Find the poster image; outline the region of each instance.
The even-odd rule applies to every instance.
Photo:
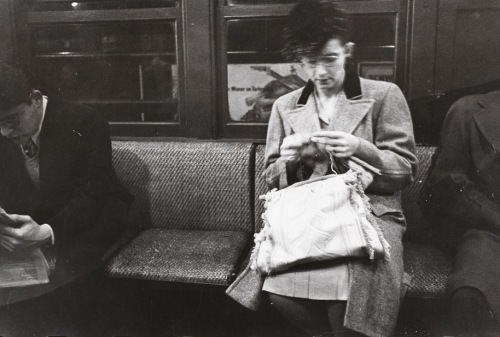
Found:
[[[287,93],[302,87],[306,83],[305,79],[306,77],[300,65],[292,63],[283,63],[279,64],[228,64],[228,101],[230,118],[232,121],[245,122],[267,122],[269,118],[273,103],[279,97]]]

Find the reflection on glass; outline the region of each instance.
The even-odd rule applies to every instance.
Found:
[[[177,121],[179,117],[177,111],[178,85],[177,62],[174,27],[171,23],[129,23],[125,24],[76,24],[31,26],[33,67],[41,86],[47,90],[68,99],[91,105],[106,115],[110,121],[121,122],[146,122]]]
[[[143,53],[152,52],[156,53],[169,52],[175,52],[175,43],[174,26],[169,23],[156,24],[150,23],[132,23],[109,24],[82,24],[40,25],[32,26],[31,36],[33,52],[35,55],[44,54],[84,53],[88,54],[103,53]]]
[[[272,105],[277,98],[304,85],[306,78],[300,65],[289,63],[281,56],[280,52],[283,47],[281,34],[284,23],[284,18],[259,18],[257,19],[232,19],[228,21],[227,49],[228,69],[228,104],[230,120],[234,122],[255,122],[264,123],[268,121]],[[351,15],[352,36],[351,40],[355,43],[354,61],[361,76],[373,79],[390,81],[394,80],[395,49],[396,39],[395,30],[396,20],[393,14],[364,15]],[[257,3],[249,0],[245,3]]]

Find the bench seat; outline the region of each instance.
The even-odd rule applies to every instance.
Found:
[[[259,231],[262,225],[261,215],[264,209],[259,196],[266,193],[267,187],[263,178],[265,144],[220,142],[153,142],[115,141],[113,145],[114,163],[118,174],[124,183],[136,197],[132,212],[132,221],[140,224],[140,233],[107,264],[107,272],[111,277],[161,281],[170,282],[227,286],[241,266],[241,259],[251,244],[253,231]],[[443,297],[448,275],[451,269],[451,259],[430,244],[429,227],[416,202],[425,183],[435,148],[430,146],[418,146],[416,154],[419,160],[419,166],[414,182],[404,189],[402,195],[403,208],[408,224],[404,242],[405,271],[413,278],[407,293],[408,297],[429,299]]]
[[[115,169],[122,182],[135,197],[130,216],[132,239],[107,263],[106,272],[110,277],[191,284],[204,284],[227,286],[233,278],[250,245],[254,231],[254,224],[252,208],[253,164],[254,145],[250,143],[205,141],[113,141],[113,158]]]
[[[411,283],[406,295],[408,297],[429,299],[433,298],[442,297],[445,293],[445,285],[449,274],[451,270],[451,259],[438,249],[428,244],[404,242],[404,254],[405,272],[409,274],[412,278]]]
[[[172,230],[160,228],[143,230],[137,237],[116,256],[111,260],[107,267],[108,274],[113,277],[197,284],[228,285],[238,268],[239,258],[242,254],[250,239],[250,235],[244,232],[230,231],[182,230]]]

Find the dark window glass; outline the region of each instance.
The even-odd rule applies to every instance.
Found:
[[[140,0],[80,0],[76,1],[64,0],[31,0],[29,7],[32,10],[36,11],[66,10],[82,10],[105,9],[124,9],[147,8],[170,7],[174,7],[178,6],[178,0],[146,0],[148,1]]]
[[[253,5],[272,4],[286,4],[298,2],[298,0],[226,0],[226,4],[229,5]],[[363,1],[361,0],[336,0],[339,1]]]
[[[65,24],[31,25],[32,62],[35,76],[40,86],[49,93],[57,94],[69,99],[91,105],[108,117],[111,122],[166,122],[177,121],[178,82],[175,28],[174,23]]]

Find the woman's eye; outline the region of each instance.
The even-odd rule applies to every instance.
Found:
[[[321,61],[325,64],[331,64],[335,63],[338,59],[337,57],[326,57]]]

